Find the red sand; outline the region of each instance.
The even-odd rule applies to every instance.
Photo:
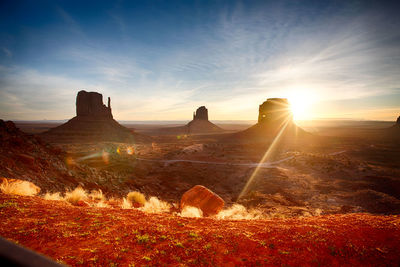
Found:
[[[217,220],[209,218],[194,219],[177,217],[167,214],[148,214],[135,210],[81,207],[75,207],[60,201],[48,201],[35,197],[22,197],[0,194],[0,235],[8,239],[70,265],[97,266],[164,265],[219,265],[231,266],[238,265],[255,266],[260,265],[321,266],[344,265],[353,266],[386,265],[398,266],[400,259],[400,215],[378,216],[366,214],[334,215],[306,218],[242,221]]]

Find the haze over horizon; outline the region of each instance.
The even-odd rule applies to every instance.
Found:
[[[79,90],[95,91],[103,94],[104,101],[110,95],[114,118],[118,120],[189,120],[196,107],[204,105],[208,108],[211,120],[256,120],[259,105],[269,97],[287,97],[293,106],[295,119],[334,118],[384,120],[394,121],[400,113],[400,17],[397,13],[399,5],[388,1],[273,1],[121,1],[114,3],[103,1],[1,1],[0,6],[0,118],[16,120],[60,120],[75,117],[75,97]]]

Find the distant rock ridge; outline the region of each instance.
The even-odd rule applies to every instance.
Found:
[[[100,118],[112,119],[113,117],[111,111],[111,100],[108,96],[108,106],[103,105],[103,98],[102,94],[95,92],[87,92],[83,90],[78,92],[76,100],[76,116],[79,117],[88,116]]]
[[[397,119],[396,124],[399,125],[400,125],[400,115]]]
[[[50,142],[56,143],[83,142],[113,141],[118,142],[150,142],[151,138],[147,136],[135,133],[123,126],[113,119],[113,116],[111,110],[111,99],[108,97],[108,107],[103,104],[102,94],[95,92],[87,92],[83,90],[78,92],[76,99],[76,116],[67,122],[57,127],[51,129],[41,134],[42,138]]]

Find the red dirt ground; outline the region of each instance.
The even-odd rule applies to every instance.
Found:
[[[366,214],[331,215],[305,218],[241,221],[217,220],[210,218],[182,218],[167,214],[148,214],[133,209],[76,207],[61,201],[47,201],[37,197],[23,197],[0,194],[0,235],[66,264],[88,266],[201,265],[233,266],[238,265],[255,266],[276,265],[283,266],[372,266],[398,266],[400,259],[400,215],[378,216]]]

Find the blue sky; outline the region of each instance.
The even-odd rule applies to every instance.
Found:
[[[75,96],[80,89],[101,92],[105,98],[111,96],[114,118],[121,120],[190,120],[192,112],[199,106],[206,105],[213,120],[253,120],[257,118],[258,105],[270,97],[288,97],[295,108],[295,119],[340,118],[394,120],[400,113],[400,18],[396,4],[383,1],[188,1],[0,1],[0,118],[21,120],[66,119],[75,116]]]

